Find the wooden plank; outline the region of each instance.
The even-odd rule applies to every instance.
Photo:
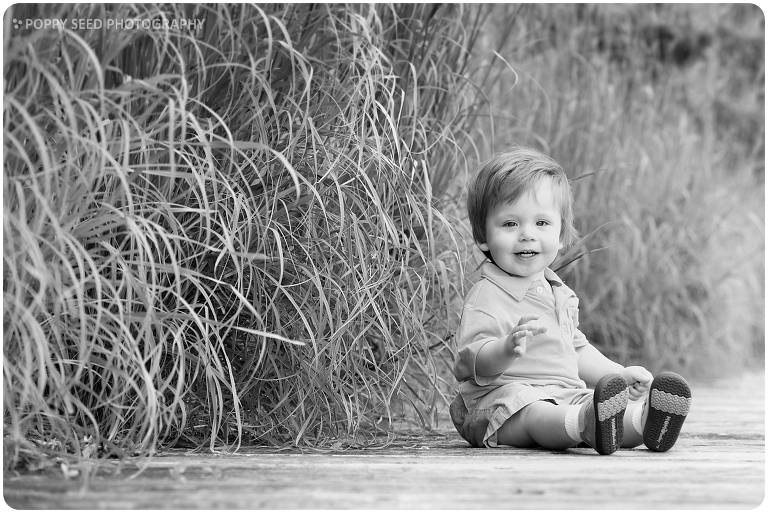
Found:
[[[119,477],[100,471],[87,482],[79,479],[66,480],[55,474],[4,476],[4,493],[7,504],[17,508],[98,509],[172,508],[177,509],[527,509],[710,509],[755,508],[763,502],[765,489],[765,374],[761,372],[711,384],[693,386],[693,407],[677,445],[669,453],[653,453],[645,449],[621,450],[610,456],[599,456],[592,450],[576,449],[560,452],[506,448],[493,450],[473,449],[449,429],[441,434],[400,440],[387,449],[334,451],[323,453],[277,452],[264,448],[231,455],[187,454],[176,451],[152,459],[141,474],[128,466]]]

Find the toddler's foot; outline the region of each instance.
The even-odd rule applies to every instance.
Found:
[[[652,383],[648,397],[644,406],[647,411],[643,431],[643,441],[647,448],[656,452],[666,452],[675,444],[684,421],[690,409],[691,401],[691,391],[685,379],[673,372],[663,372],[656,376]]]
[[[628,386],[624,378],[617,374],[609,374],[600,379],[595,388],[593,399],[582,408],[579,423],[582,439],[599,453],[605,455],[612,454],[621,446],[623,439],[623,417],[628,401]]]

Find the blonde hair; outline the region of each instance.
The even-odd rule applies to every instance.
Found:
[[[570,184],[561,166],[552,158],[532,148],[526,147],[516,147],[496,155],[482,163],[469,182],[467,207],[474,240],[478,245],[486,242],[486,220],[489,211],[502,202],[514,202],[524,194],[532,190],[543,178],[548,177],[552,180],[553,191],[561,213],[561,225],[560,240],[565,248],[572,246],[578,239],[578,233],[574,226],[573,199]]]

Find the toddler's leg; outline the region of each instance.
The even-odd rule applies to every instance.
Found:
[[[499,444],[523,448],[539,446],[554,450],[564,450],[577,444],[567,433],[565,427],[565,418],[570,406],[563,406],[544,401],[537,401],[526,406],[507,420],[499,429],[497,433],[497,440]]]
[[[691,391],[685,379],[673,372],[662,372],[654,378],[646,402],[646,418],[643,424],[643,441],[650,451],[661,452],[668,451],[675,444],[684,421],[690,409],[691,401]]]
[[[547,449],[562,450],[572,447],[583,440],[601,454],[610,454],[616,451],[622,443],[624,429],[623,418],[628,398],[627,385],[625,380],[616,373],[606,376],[598,382],[592,399],[581,405],[556,405],[548,402],[540,401],[528,405],[505,422],[497,433],[497,443],[519,447],[529,447],[538,445]]]
[[[677,439],[684,421],[689,411],[691,402],[691,391],[685,379],[673,372],[663,372],[658,375],[652,383],[648,396],[643,403],[635,403],[628,406],[624,420],[624,427],[625,433],[623,447],[635,447],[643,443],[652,451],[659,452],[665,452],[672,448]]]
[[[623,420],[629,397],[626,380],[618,374],[608,374],[599,380],[595,387],[593,400],[587,403],[582,410],[585,422],[581,421],[582,415],[578,416],[582,439],[599,453],[604,455],[613,454],[622,444],[624,433],[624,424]]]
[[[627,406],[623,422],[624,426],[624,439],[622,445],[625,448],[633,448],[643,444],[643,439],[642,428],[645,418],[643,411],[645,407],[644,402],[638,401]]]

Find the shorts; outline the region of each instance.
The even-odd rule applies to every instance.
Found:
[[[583,388],[567,388],[555,385],[534,386],[522,383],[509,383],[493,390],[481,398],[473,410],[468,411],[463,398],[459,392],[450,406],[450,413],[453,424],[461,436],[474,447],[497,447],[496,434],[499,428],[513,415],[529,404],[539,400],[547,401],[560,405],[570,405],[581,404],[593,396],[594,390]]]

